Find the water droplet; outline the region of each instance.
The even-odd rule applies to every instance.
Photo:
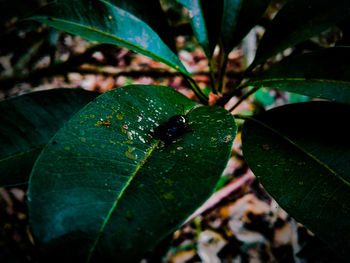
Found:
[[[110,14],[108,17],[109,20],[112,20],[112,16]]]
[[[183,148],[184,147],[179,147],[181,146],[177,147],[177,150],[182,150]]]
[[[127,134],[129,140],[133,140],[132,134],[133,133],[129,132]]]

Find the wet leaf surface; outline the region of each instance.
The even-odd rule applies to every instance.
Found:
[[[346,18],[346,17],[350,15],[350,3],[346,0],[339,0],[334,3],[327,0],[295,0],[293,1],[288,1],[277,14],[266,31],[261,40],[257,50],[255,59],[250,67],[252,68],[263,62],[272,56],[285,49],[310,38],[313,36],[318,34]]]
[[[103,94],[77,114],[68,124],[55,135],[50,144],[41,154],[31,175],[29,190],[29,205],[32,230],[36,238],[48,255],[55,255],[59,257],[99,259],[137,260],[161,239],[176,228],[203,202],[208,198],[227,163],[236,131],[235,123],[231,114],[219,107],[195,107],[196,104],[171,88],[156,86],[127,86]],[[158,125],[165,122],[172,116],[183,113],[183,108],[188,114],[190,128],[174,142],[166,143],[154,139],[151,134]]]
[[[350,246],[350,232],[349,223],[350,211],[349,207],[350,201],[350,171],[349,160],[350,156],[348,135],[349,127],[341,116],[347,116],[350,112],[350,107],[345,104],[339,104],[328,102],[311,102],[305,103],[288,105],[271,110],[255,118],[251,118],[245,123],[242,136],[243,152],[249,166],[266,189],[289,214],[306,226],[331,247],[340,257],[347,258],[347,252]]]
[[[55,133],[79,110],[99,94],[96,92],[90,92],[82,90],[62,89],[56,89],[45,91],[35,92],[20,96],[4,100],[0,102],[0,124],[0,186],[27,183],[30,172],[39,153]]]
[[[271,87],[290,92],[298,93],[304,95],[326,99],[343,103],[350,103],[350,66],[348,61],[350,60],[350,47],[337,47],[333,48],[329,48],[314,52],[287,58],[266,71],[259,74],[243,85],[249,86],[264,87]]]
[[[188,76],[189,74],[178,58],[162,40],[154,30],[143,21],[131,13],[119,7],[125,1],[104,1],[100,0],[96,1],[66,0],[54,2],[42,8],[29,19],[44,23],[55,28],[86,38],[86,39],[103,43],[118,45],[128,48],[134,51],[162,62]]]

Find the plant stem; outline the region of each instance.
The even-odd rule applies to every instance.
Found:
[[[190,87],[192,90],[196,95],[201,102],[205,105],[207,105],[209,100],[207,95],[204,93],[203,92],[196,82],[196,81],[189,77],[190,76],[183,75],[185,80],[189,83]]]
[[[249,77],[252,73],[253,68],[252,68],[248,70],[239,75],[237,75],[237,79],[236,84],[232,87],[228,93],[224,95],[222,99],[220,101],[219,100],[217,105],[219,105],[223,106],[234,96],[242,89],[246,87],[245,85],[241,85],[242,81],[248,76]],[[231,107],[231,110],[234,110],[241,102],[247,98],[248,97],[242,97],[240,101],[239,100],[238,105],[234,105],[232,109]],[[252,94],[251,92],[248,96]]]
[[[226,70],[227,68],[228,56],[225,56],[223,61],[222,62],[220,66],[219,77],[219,82],[218,84],[220,92],[221,93],[223,92],[225,85]]]
[[[238,102],[229,110],[231,112],[236,109],[239,105],[251,95],[257,91],[257,90],[261,88],[259,87],[254,87],[254,88],[242,96]]]
[[[209,75],[212,87],[212,88],[214,94],[218,94],[218,88],[216,84],[215,77],[214,67],[213,60],[212,58],[208,58],[209,71]]]
[[[225,79],[227,66],[228,58],[228,53],[225,52],[223,44],[221,40],[220,40],[219,44],[220,50],[218,57],[219,72],[218,79],[218,88],[220,93],[222,93],[225,85]]]

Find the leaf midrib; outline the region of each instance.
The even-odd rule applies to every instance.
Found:
[[[333,169],[323,162],[318,158],[306,150],[301,146],[287,136],[281,133],[280,132],[269,125],[255,118],[247,116],[242,116],[240,115],[235,117],[239,118],[252,121],[260,125],[265,128],[274,133],[292,145],[305,154],[324,168],[334,175],[347,186],[350,186],[350,182],[347,181],[335,171]]]
[[[29,150],[17,152],[18,153],[14,153],[1,159],[0,158],[0,163],[16,158],[22,156],[26,154],[28,154],[37,150],[40,149],[44,148],[45,144],[42,144],[44,145],[40,145],[35,147],[30,148]]]
[[[140,161],[124,186],[115,199],[106,217],[102,223],[101,227],[91,248],[87,257],[86,262],[88,263],[90,262],[94,252],[100,240],[111,217],[124,193],[138,172],[146,162],[151,154],[157,147],[160,141],[158,139],[146,153],[142,160]]]
[[[56,21],[64,23],[69,24],[89,30],[94,31],[98,33],[106,36],[126,44],[131,47],[132,47],[137,50],[140,50],[145,53],[149,54],[154,57],[158,59],[158,61],[159,61],[175,69],[186,75],[191,77],[188,72],[184,69],[179,67],[179,66],[174,64],[169,61],[164,59],[158,55],[140,46],[134,44],[118,37],[117,36],[110,33],[108,33],[97,28],[71,21],[70,20],[51,17],[52,21]],[[51,22],[43,16],[33,16],[28,19],[39,20],[37,21]],[[109,5],[112,9],[113,8],[117,9],[118,7],[115,6],[102,0],[99,1],[105,4],[105,5]],[[148,25],[141,20],[134,16],[137,20],[143,23],[148,26]],[[152,30],[154,29],[150,29],[154,32],[153,33],[157,35],[158,34]],[[124,10],[126,12],[130,15],[133,15],[128,12]],[[163,43],[166,47],[167,47],[167,45]],[[160,41],[162,41],[161,38]]]

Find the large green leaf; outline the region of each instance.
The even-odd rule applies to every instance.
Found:
[[[29,93],[24,95],[4,100],[0,102],[0,168],[0,186],[11,185],[25,183],[28,181],[30,171],[39,153],[49,140],[63,125],[67,121],[80,109],[97,96],[97,93],[82,90],[62,89],[51,90]]]
[[[210,194],[227,163],[236,130],[234,119],[230,113],[219,107],[195,107],[196,104],[181,94],[168,87],[135,85],[121,88],[105,93],[89,104],[73,118],[59,131],[40,155],[31,175],[29,187],[29,205],[32,231],[38,242],[46,252],[48,257],[67,258],[71,260],[118,260],[118,262],[131,262],[139,260],[145,251],[149,250],[162,238],[181,224]],[[166,121],[173,115],[182,114],[184,109],[188,112],[190,128],[174,142],[166,143],[154,139],[151,134],[157,125]]]
[[[268,58],[289,47],[308,39],[313,36],[320,33],[350,15],[350,1],[346,0],[338,0],[334,1],[324,0],[294,0],[292,1],[288,1],[282,9],[278,13],[266,31],[258,47],[255,59],[250,67],[252,68],[268,59]]]
[[[149,0],[145,1],[135,0],[104,0],[105,2],[109,2],[118,7],[132,14],[144,22],[152,28],[162,39],[168,46],[175,50],[174,36],[172,34],[166,17],[164,12],[161,7],[159,0]]]
[[[192,27],[196,38],[198,42],[201,46],[206,54],[208,58],[211,58],[215,47],[218,42],[218,40],[220,33],[220,28],[222,16],[223,0],[218,1],[202,0],[176,0],[189,10],[191,22]]]
[[[325,49],[320,51],[289,57],[266,71],[261,73],[247,81],[244,85],[260,87],[260,86],[277,88],[285,91],[292,92],[314,97],[322,98],[345,103],[350,103],[350,47],[337,47]]]
[[[257,117],[250,118],[245,122],[242,137],[244,155],[250,167],[266,189],[289,214],[305,225],[331,247],[336,254],[348,259],[348,252],[350,248],[350,147],[349,139],[350,128],[344,117],[350,115],[350,106],[346,104],[340,104],[329,102],[309,102],[298,104],[293,104],[273,109]]]
[[[234,47],[238,45],[245,36],[258,22],[270,3],[270,0],[224,0],[223,16],[222,20],[221,33],[221,38],[225,52],[228,54]]]
[[[126,7],[120,3],[127,3],[124,1],[111,0],[107,1],[99,0],[95,1],[83,0],[62,0],[60,1],[51,3],[41,9],[29,19],[45,23],[58,29],[74,34],[79,35],[89,40],[111,44],[120,45],[164,63],[169,66],[189,76],[189,74],[178,58],[162,40],[154,30],[139,18],[118,6]]]

